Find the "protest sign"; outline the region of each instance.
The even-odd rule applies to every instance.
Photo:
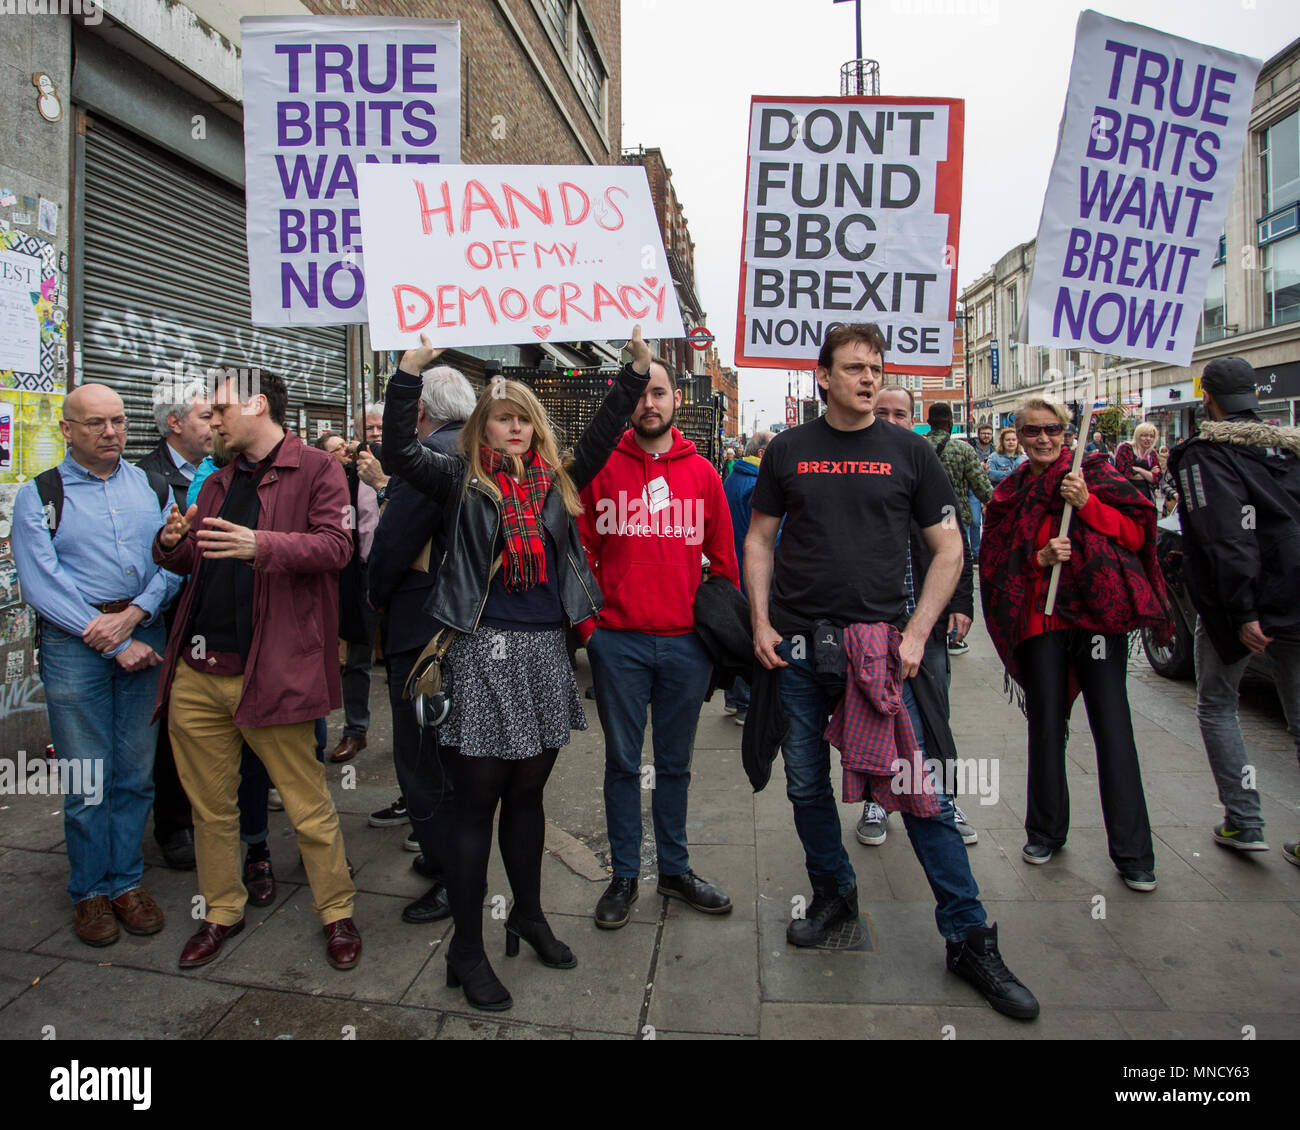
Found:
[[[1259,61],[1087,11],[1079,16],[1065,110],[1039,228],[1027,309],[1026,341],[1035,345],[1053,345],[1185,365],[1191,362],[1199,316],[1227,212],[1248,127]]]
[[[964,103],[958,99],[863,97],[831,98],[754,96],[751,105],[745,211],[735,358],[737,366],[808,367],[817,357],[824,335],[844,322],[877,322],[887,338],[886,370],[941,376],[951,373],[957,281],[957,254],[961,191]]]
[[[459,24],[454,21],[338,16],[271,16],[241,18],[248,245],[252,320],[257,325],[361,323],[366,320],[364,269],[357,200],[357,169],[372,161],[416,167],[460,162]]]
[[[369,164],[359,170],[361,228],[367,249],[370,339],[375,349],[401,349],[417,345],[423,331],[439,346],[627,338],[639,323],[645,338],[681,338],[683,325],[644,170],[636,166],[468,166],[421,169]]]

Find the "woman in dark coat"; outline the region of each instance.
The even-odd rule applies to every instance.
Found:
[[[1082,691],[1097,753],[1102,808],[1112,860],[1130,889],[1155,890],[1153,847],[1126,691],[1127,633],[1141,627],[1169,630],[1167,598],[1155,554],[1155,511],[1150,501],[1099,453],[1085,459],[1081,473],[1071,473],[1071,453],[1062,450],[1067,414],[1059,403],[1033,396],[1018,406],[1015,425],[1029,460],[1000,483],[986,509],[980,560],[981,596],[989,633],[1010,677],[1022,688],[1028,723],[1029,782],[1024,861],[1044,865],[1065,842],[1070,822],[1065,770],[1065,749],[1071,705]],[[1060,563],[1062,572],[1052,616],[1044,615],[1045,600],[1053,565]],[[1075,507],[1069,535],[1058,536],[1064,503]]]

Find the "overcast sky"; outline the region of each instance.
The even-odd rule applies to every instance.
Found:
[[[724,364],[733,364],[749,105],[751,95],[838,95],[839,65],[855,57],[854,3],[828,0],[622,0],[623,146],[661,147],[696,244],[696,284]],[[965,98],[966,129],[959,286],[968,285],[1014,245],[1035,236],[1065,96],[1079,5],[1042,0],[863,0],[863,55],[880,61],[882,94]],[[1118,0],[1094,5],[1101,13],[1267,60],[1300,35],[1300,7],[1290,0]],[[759,423],[781,421],[788,374],[784,370],[742,369],[740,400],[755,399]],[[745,429],[752,432],[753,410],[746,404]]]

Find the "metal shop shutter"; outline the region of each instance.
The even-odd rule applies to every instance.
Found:
[[[179,364],[182,377],[189,368],[205,371],[212,367],[263,368],[280,373],[288,383],[290,404],[286,422],[296,427],[299,406],[310,400],[344,406],[346,391],[346,327],[253,327],[250,318],[244,199],[240,193],[99,118],[89,118],[86,132],[83,219],[83,382],[102,382],[120,392],[131,422],[127,457],[138,458],[159,441],[152,414],[157,373],[173,380]]]

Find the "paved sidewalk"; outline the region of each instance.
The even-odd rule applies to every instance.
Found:
[[[736,910],[723,918],[705,916],[654,894],[653,844],[646,845],[641,896],[627,928],[597,931],[590,915],[606,880],[602,739],[593,702],[585,702],[592,727],[563,751],[548,791],[548,852],[543,862],[543,901],[556,932],[580,958],[574,971],[548,970],[527,950],[507,961],[500,924],[485,922],[490,958],[516,1000],[512,1012],[488,1018],[446,987],[443,957],[451,926],[408,927],[398,912],[427,888],[401,847],[406,828],[371,829],[365,816],[396,796],[383,671],[374,672],[371,743],[355,762],[355,788],[341,788],[339,767],[329,769],[359,890],[356,913],[366,948],[356,971],[332,971],[285,814],[272,813],[272,852],[281,891],[273,907],[248,911],[249,928],[208,968],[182,973],[175,961],[193,928],[194,874],[161,869],[150,837],[145,883],[169,915],[163,933],[92,950],[76,939],[64,890],[63,824],[58,797],[0,796],[0,1037],[39,1040],[50,1025],[58,1038],[280,1039],[397,1038],[938,1038],[1241,1039],[1247,1025],[1261,1038],[1300,1038],[1300,871],[1280,858],[1281,840],[1300,837],[1300,774],[1276,704],[1256,693],[1242,707],[1262,789],[1271,853],[1244,857],[1215,846],[1208,833],[1221,814],[1196,727],[1193,687],[1155,677],[1140,654],[1131,663],[1130,692],[1156,846],[1159,891],[1144,896],[1125,889],[1106,854],[1090,736],[1081,702],[1075,711],[1068,754],[1073,833],[1068,845],[1048,866],[1028,867],[1019,857],[1025,797],[1025,722],[1002,691],[1002,672],[979,625],[969,655],[953,659],[953,721],[962,757],[995,759],[1001,792],[995,804],[959,797],[980,837],[969,856],[1009,966],[1039,995],[1043,1015],[1030,1025],[1001,1017],[946,969],[930,891],[897,817],[883,846],[864,848],[852,837],[859,806],[841,806],[845,836],[858,875],[867,942],[857,951],[796,951],[783,940],[793,897],[810,894],[778,763],[770,787],[755,796],[740,767],[740,730],[722,710],[721,693],[705,706],[697,737],[689,823],[693,867],[731,893]],[[509,890],[494,847],[488,899],[502,919]],[[330,747],[341,732],[341,714],[331,720]],[[579,685],[591,683],[581,654]]]

